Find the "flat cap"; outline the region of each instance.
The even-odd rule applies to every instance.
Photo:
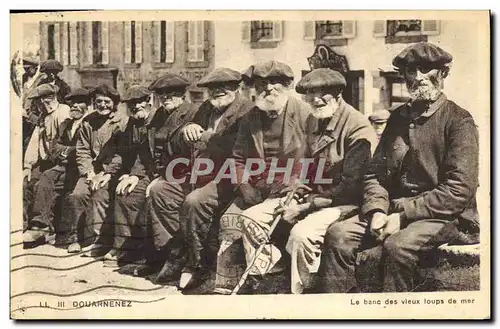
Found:
[[[90,93],[93,98],[97,94],[98,94],[106,96],[110,98],[115,102],[119,102],[120,100],[120,96],[117,90],[111,86],[107,84],[101,84],[92,89]]]
[[[57,94],[58,90],[59,92],[59,88],[57,85],[46,83],[48,84],[42,84],[38,86],[28,95],[28,99],[33,99]]]
[[[150,84],[149,89],[153,91],[159,90],[172,89],[181,89],[185,88],[190,85],[190,82],[183,77],[182,76],[170,73],[168,73],[158,78]]]
[[[227,68],[218,68],[213,71],[201,79],[196,85],[200,87],[205,87],[210,85],[226,83],[237,83],[241,81],[242,77],[240,73],[234,70]]]
[[[148,88],[140,85],[134,85],[132,86],[126,90],[121,100],[125,102],[129,101],[142,99],[149,96],[151,92]]]
[[[389,118],[391,114],[389,111],[385,110],[377,110],[379,111],[375,111],[372,115],[369,116],[369,120],[372,122],[382,123],[387,121]]]
[[[346,81],[344,77],[340,72],[326,68],[320,68],[312,71],[307,74],[300,80],[296,86],[296,90],[298,93],[305,94],[308,90],[312,89],[327,88],[344,88],[346,85]]]
[[[410,46],[406,48],[399,54],[394,58],[392,62],[393,66],[400,68],[404,67],[409,66],[419,65],[429,67],[439,67],[452,61],[453,56],[439,47],[433,44],[425,42],[421,42]]]
[[[60,62],[57,61],[53,59],[49,59],[42,63],[40,70],[40,72],[47,72],[52,71],[61,72],[63,69],[63,67]]]
[[[84,100],[86,101],[90,99],[90,91],[86,89],[82,88],[77,88],[75,89],[74,89],[67,95],[65,97],[66,100],[74,100],[79,99]]]
[[[293,79],[294,77],[293,71],[290,66],[281,62],[275,61],[268,61],[261,63],[255,64],[253,70],[252,75],[256,77],[267,78],[282,78]]]

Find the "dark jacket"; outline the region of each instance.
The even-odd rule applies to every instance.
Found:
[[[241,183],[247,159],[252,158],[265,160],[266,156],[264,147],[261,110],[255,107],[243,117],[237,135],[233,150],[233,157],[235,161],[237,176],[237,184]],[[309,105],[302,101],[293,97],[289,97],[285,110],[285,114],[281,144],[283,148],[278,160],[296,159],[298,153],[305,141],[305,132],[307,119],[311,113],[311,109]],[[265,184],[267,177],[250,177],[250,185],[255,186]],[[273,186],[269,186],[265,193],[270,195],[282,187],[281,182],[276,182]]]
[[[142,178],[147,176],[152,179],[164,174],[163,171],[170,160],[175,156],[168,147],[168,143],[174,133],[188,121],[192,119],[197,110],[197,106],[191,103],[185,102],[177,109],[170,113],[161,107],[152,112],[144,124],[140,124],[131,117],[129,121],[124,135],[123,135],[125,147],[122,148],[123,168],[123,172]]]
[[[83,121],[81,126],[76,145],[76,159],[80,176],[84,176],[92,170],[95,174],[102,172],[113,175],[117,174],[121,168],[122,162],[121,155],[119,151],[122,147],[117,144],[121,141],[120,134],[124,131],[129,118],[114,112],[107,118],[101,117],[96,111],[86,116]]]
[[[51,148],[52,149],[51,154],[53,162],[59,165],[66,165],[77,168],[76,159],[76,145],[81,126],[83,122],[84,117],[81,122],[76,122],[72,119],[68,118],[61,125],[61,134],[55,139]],[[72,131],[74,125],[78,125],[75,129],[73,136]]]
[[[364,204],[362,211],[367,214],[377,210],[387,213],[392,212],[401,212],[405,220],[410,222],[428,218],[435,218],[452,220],[457,219],[470,230],[477,230],[479,225],[475,194],[478,186],[478,130],[470,113],[442,96],[424,114],[413,120],[407,114],[411,112],[410,106],[406,104],[395,110],[391,116],[375,153],[369,172],[365,177]]]
[[[194,157],[211,159],[214,163],[213,175],[207,175],[201,178],[200,184],[202,185],[215,177],[220,167],[226,159],[231,157],[237,134],[239,125],[244,115],[248,113],[255,105],[238,93],[235,99],[222,115],[219,123],[214,133],[207,142],[206,146],[203,150],[195,151]],[[206,129],[209,127],[211,115],[215,110],[207,99],[200,107],[191,121],[185,124],[195,123]],[[191,146],[185,143],[180,128],[172,139],[171,148],[174,153],[181,154],[190,157],[193,150]]]
[[[306,129],[306,141],[304,149],[300,152],[298,158],[313,158],[314,162],[309,168],[309,186],[313,189],[312,193],[327,198],[333,199],[333,205],[353,204],[358,205],[362,203],[363,189],[363,178],[370,163],[377,141],[376,135],[367,118],[362,114],[344,101],[341,104],[328,123],[315,118],[311,115],[308,119]],[[315,178],[333,179],[333,184],[314,184]],[[323,173],[319,177],[317,171],[320,158],[325,162]],[[320,128],[321,124],[326,124],[326,127]]]

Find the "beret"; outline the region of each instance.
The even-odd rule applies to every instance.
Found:
[[[117,90],[111,86],[107,84],[101,84],[94,88],[93,88],[90,94],[93,97],[97,94],[103,95],[108,97],[112,99],[115,103],[116,102],[120,101],[120,96]]]
[[[86,89],[82,88],[78,88],[74,89],[67,95],[65,97],[66,100],[75,99],[90,99],[90,91]]]
[[[153,91],[165,89],[184,89],[191,84],[190,82],[181,76],[172,73],[168,73],[154,80],[148,88]]]
[[[55,95],[59,91],[59,87],[57,85],[46,83],[48,84],[42,84],[38,86],[28,95],[28,99],[33,99],[51,95]]]
[[[40,70],[41,73],[51,71],[61,72],[63,69],[63,67],[60,62],[57,61],[52,59],[49,59],[42,63]]]
[[[253,76],[264,78],[284,78],[293,79],[294,77],[293,70],[288,65],[281,62],[275,61],[269,61],[261,63],[255,64],[253,70]]]
[[[205,87],[209,85],[226,83],[230,83],[232,82],[237,83],[241,81],[242,77],[240,73],[234,70],[227,68],[218,68],[213,71],[201,79],[196,85],[200,87]]]
[[[406,48],[399,54],[394,58],[392,62],[393,66],[400,68],[407,66],[421,65],[429,67],[439,67],[447,63],[452,62],[453,56],[439,47],[430,43],[425,42],[421,42],[410,46]]]
[[[346,81],[344,77],[340,72],[326,68],[320,68],[312,71],[307,74],[300,80],[296,86],[296,90],[298,93],[305,94],[308,90],[312,89],[325,88],[337,88],[346,86]]]
[[[369,120],[372,122],[386,122],[389,118],[391,114],[389,111],[385,110],[377,110],[379,111],[375,111],[372,115],[369,116]]]
[[[122,98],[122,101],[128,101],[141,99],[146,97],[150,95],[151,91],[146,87],[138,85],[134,85],[132,86],[126,90]]]

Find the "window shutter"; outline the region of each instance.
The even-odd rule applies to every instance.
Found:
[[[427,35],[438,35],[440,32],[440,21],[436,20],[423,20],[422,23],[422,34]]]
[[[192,62],[196,61],[196,50],[197,52],[196,45],[196,23],[193,21],[189,21],[188,24],[188,61]]]
[[[68,33],[69,23],[67,22],[65,22],[61,24],[63,24],[62,42],[62,46],[63,52],[62,50],[63,55],[62,62],[63,65],[67,65],[70,64],[69,61],[69,54],[68,49],[69,51],[68,38]]]
[[[153,35],[154,55],[154,62],[159,63],[161,59],[161,21],[154,21],[153,24]]]
[[[197,23],[197,31],[196,35],[197,35],[196,41],[197,41],[196,45],[197,49],[197,61],[201,62],[205,60],[205,51],[204,53],[205,47],[205,23],[204,21],[200,21],[198,22]]]
[[[355,37],[356,33],[356,21],[352,20],[345,20],[343,21],[342,22],[342,34],[344,38],[351,38]]]
[[[101,47],[102,55],[101,64],[108,64],[109,62],[109,22],[102,22],[101,25]]]
[[[316,38],[316,21],[305,21],[304,24],[304,39],[307,40],[315,40]]]
[[[283,21],[273,21],[273,41],[281,41],[283,38]]]
[[[125,63],[131,63],[131,48],[132,50],[131,43],[132,43],[131,36],[131,22],[124,22],[124,35],[125,55]]]
[[[55,55],[54,53],[55,60],[60,61],[61,61],[60,55],[61,51],[60,29],[60,23],[55,23],[54,26],[54,49]]]
[[[242,24],[242,41],[245,42],[250,42],[251,40],[251,21],[243,21]]]
[[[142,22],[137,22],[136,20],[135,27],[135,63],[141,63],[142,61]]]
[[[373,35],[376,37],[385,37],[387,34],[387,21],[385,20],[375,20],[374,22],[373,31]]]
[[[69,29],[70,29],[69,33],[70,49],[70,57],[69,59],[70,65],[77,65],[78,63],[78,23],[76,22],[70,22],[69,25]]]
[[[175,22],[169,21],[170,22],[166,22],[166,62],[169,63],[173,63],[175,59]]]
[[[188,62],[197,62],[204,61],[204,48],[205,44],[204,31],[204,21],[189,21],[188,24]]]
[[[86,55],[87,53],[86,64],[88,65],[92,65],[93,63],[93,51],[94,53],[93,44],[92,24],[93,22],[91,21],[86,23],[86,29]]]

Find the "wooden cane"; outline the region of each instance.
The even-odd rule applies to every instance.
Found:
[[[266,244],[267,243],[262,243],[257,249],[253,258],[250,264],[246,269],[236,286],[231,293],[231,295],[236,295],[245,282],[254,264],[258,257],[262,252]],[[288,196],[283,205],[288,206],[292,200],[299,186],[295,186]],[[276,216],[270,228],[268,235],[270,237],[277,226],[282,216]]]

